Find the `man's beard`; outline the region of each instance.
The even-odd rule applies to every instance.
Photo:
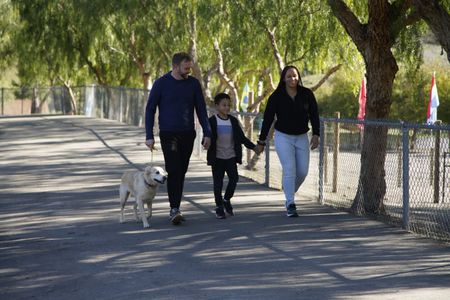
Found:
[[[189,75],[191,72],[190,70],[186,71],[183,71],[180,67],[179,69],[179,74],[183,79],[187,79]]]

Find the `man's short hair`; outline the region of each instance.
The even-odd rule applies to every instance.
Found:
[[[178,52],[180,53],[175,53],[172,58],[172,65],[180,65],[184,60],[188,61],[192,61],[192,58],[188,53],[184,52]]]
[[[231,100],[230,96],[226,93],[218,93],[214,98],[214,102],[216,105],[220,104],[220,103],[222,99],[226,99]]]

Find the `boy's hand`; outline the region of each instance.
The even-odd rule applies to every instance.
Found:
[[[210,137],[204,137],[202,143],[203,146],[205,150],[208,150],[211,144],[211,140]]]

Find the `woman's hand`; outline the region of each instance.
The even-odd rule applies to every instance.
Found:
[[[311,150],[312,150],[316,149],[319,145],[319,136],[315,135],[313,135],[310,142]]]

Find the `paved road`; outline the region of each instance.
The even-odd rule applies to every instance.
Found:
[[[76,117],[0,118],[0,299],[307,299],[450,299],[450,247],[403,231],[378,222],[353,216],[321,206],[306,198],[300,200],[301,218],[288,220],[283,214],[281,192],[264,187],[242,177],[234,200],[236,217],[216,221],[213,212],[211,173],[204,162],[193,159],[190,166],[182,209],[189,220],[181,226],[172,226],[168,220],[168,204],[164,187],[158,194],[150,229],[144,230],[133,220],[131,204],[126,211],[127,223],[119,224],[118,184],[122,171],[141,167],[151,161],[162,166],[162,156],[160,150],[152,157],[140,142],[144,137],[142,129],[110,121]]]

